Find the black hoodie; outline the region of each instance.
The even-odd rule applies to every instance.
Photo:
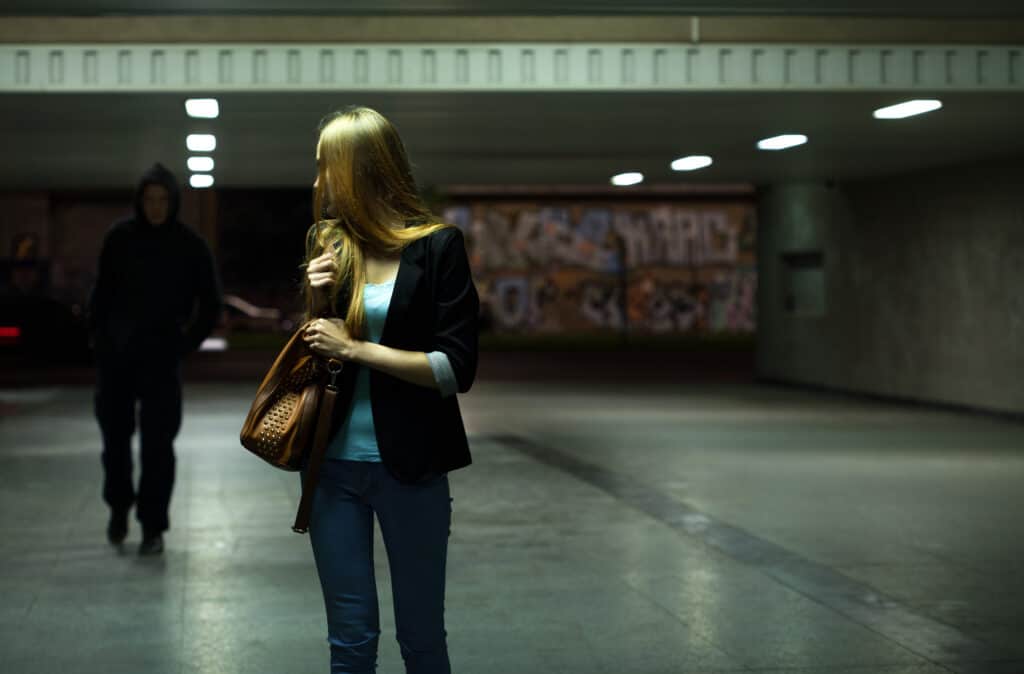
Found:
[[[196,349],[212,331],[220,315],[222,299],[220,283],[209,247],[198,234],[178,220],[180,193],[173,173],[157,162],[139,180],[134,199],[134,216],[114,223],[104,239],[98,265],[97,278],[90,295],[88,317],[97,357],[140,356],[157,358],[180,357]],[[167,189],[169,197],[168,217],[162,225],[147,222],[142,205],[143,189],[150,184],[157,184]]]

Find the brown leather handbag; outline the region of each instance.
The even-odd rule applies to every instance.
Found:
[[[336,382],[343,362],[332,358],[326,360],[312,352],[301,336],[307,323],[299,327],[280,352],[260,385],[242,428],[240,438],[242,446],[277,468],[290,471],[306,470],[302,486],[302,494],[292,529],[298,533],[307,533],[312,499],[326,448],[337,392]]]

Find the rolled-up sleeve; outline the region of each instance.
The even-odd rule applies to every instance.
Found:
[[[434,342],[432,351],[440,351],[445,355],[456,380],[456,391],[462,393],[468,392],[475,378],[478,355],[478,329],[480,305],[479,297],[473,281],[463,234],[458,228],[452,227],[453,232],[444,243],[436,264],[435,309]]]
[[[447,397],[456,393],[458,389],[458,384],[453,370],[447,356],[441,351],[433,351],[426,354],[442,397]]]

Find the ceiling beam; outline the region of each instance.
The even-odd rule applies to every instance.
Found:
[[[440,42],[667,42],[792,43],[1007,44],[1024,43],[1024,18],[978,20],[974,19],[775,16],[291,16],[133,16],[59,17],[9,16],[0,21],[0,43],[201,43],[304,42],[417,43]]]
[[[14,93],[375,91],[617,91],[890,91],[901,92],[1024,91],[1024,46],[964,45],[655,44],[575,43],[533,43],[481,45],[473,43],[317,44],[162,44],[0,45],[0,93]]]

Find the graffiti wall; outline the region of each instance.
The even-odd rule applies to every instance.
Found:
[[[451,205],[442,212],[445,220],[459,226],[466,236],[470,259],[488,325],[495,331],[532,333],[616,331],[635,333],[703,332],[753,332],[755,328],[755,211],[752,202],[688,203],[645,202],[572,204],[481,201]]]

